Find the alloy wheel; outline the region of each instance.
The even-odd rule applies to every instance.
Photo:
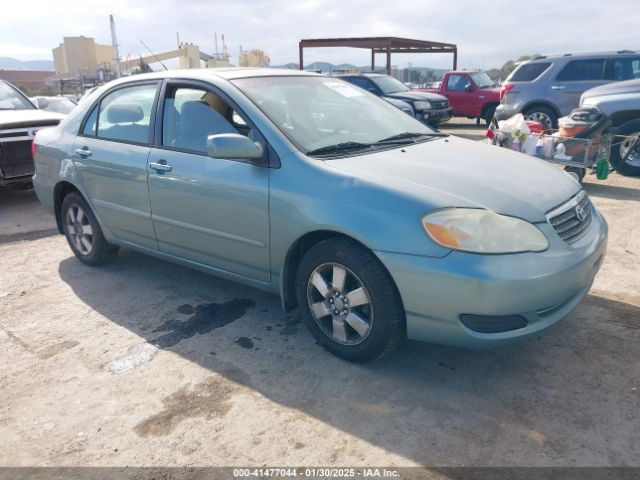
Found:
[[[629,149],[633,143],[636,137],[640,132],[634,132],[626,137],[624,141],[620,143],[620,158],[625,158]],[[630,152],[629,156],[626,160],[626,163],[634,167],[640,167],[640,144],[633,150],[635,151]]]
[[[316,268],[310,275],[307,288],[307,294],[308,306],[315,321],[324,334],[339,344],[348,345],[356,345],[363,342],[368,336],[371,330],[373,319],[373,310],[370,295],[361,280],[350,270],[344,266],[336,263],[324,263]]]
[[[537,111],[539,112],[532,112],[524,117],[527,120],[534,121],[539,123],[543,126],[545,130],[550,130],[553,126],[552,120],[546,113]]]
[[[81,255],[90,255],[93,250],[93,231],[88,216],[80,206],[76,204],[72,204],[67,208],[66,215],[66,221],[67,233],[72,243]]]

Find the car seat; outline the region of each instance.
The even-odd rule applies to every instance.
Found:
[[[202,101],[187,101],[182,104],[180,111],[180,133],[174,144],[175,147],[196,151],[207,152],[206,143],[208,135],[226,133],[238,133],[236,129],[219,113],[208,106],[208,104]]]

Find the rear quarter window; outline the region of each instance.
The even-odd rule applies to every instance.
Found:
[[[603,80],[604,76],[604,67],[605,63],[604,59],[587,59],[585,60],[573,60],[568,63],[557,76],[557,81],[584,81]]]
[[[522,64],[516,68],[507,81],[520,82],[532,81],[536,79],[550,67],[551,62],[539,62],[535,63],[526,63]]]

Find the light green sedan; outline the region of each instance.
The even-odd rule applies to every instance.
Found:
[[[58,127],[40,131],[34,143],[36,170],[33,182],[40,201],[51,209],[74,254],[84,263],[96,266],[112,259],[119,247],[126,247],[280,294],[285,311],[297,308],[314,336],[326,349],[350,361],[369,361],[388,353],[405,338],[468,347],[493,346],[528,337],[559,321],[576,307],[590,287],[606,251],[607,225],[578,183],[568,175],[535,158],[439,133],[375,96],[338,79],[300,72],[270,69],[204,69],[140,75],[112,82],[89,94]]]

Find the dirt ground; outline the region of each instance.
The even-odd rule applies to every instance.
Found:
[[[352,365],[323,352],[294,315],[286,316],[274,296],[126,250],[109,267],[91,268],[77,261],[55,227],[53,218],[39,205],[33,191],[0,191],[0,466],[239,466],[299,466],[304,465],[377,466],[640,466],[640,180],[613,175],[603,183],[589,176],[585,187],[610,224],[608,255],[589,295],[573,314],[539,337],[506,348],[476,351],[409,342],[383,361],[365,365]]]

